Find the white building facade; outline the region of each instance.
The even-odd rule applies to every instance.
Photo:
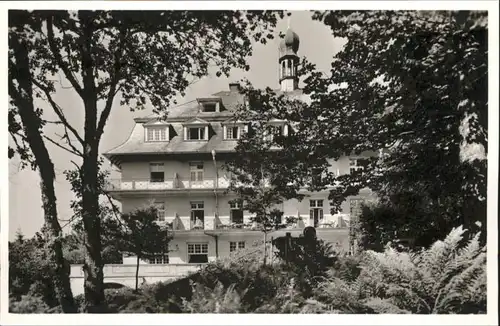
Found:
[[[171,109],[165,122],[150,118],[135,119],[135,126],[126,142],[104,154],[121,172],[121,178],[110,182],[108,189],[111,195],[122,204],[122,211],[126,213],[152,202],[159,210],[158,222],[170,225],[173,238],[170,243],[168,255],[158,256],[142,263],[149,264],[199,265],[227,256],[234,251],[249,247],[256,241],[263,240],[264,235],[251,223],[251,214],[242,210],[238,204],[230,203],[237,197],[227,191],[231,178],[223,168],[225,161],[236,153],[234,149],[241,134],[247,130],[245,124],[234,123],[231,119],[236,106],[244,103],[237,84],[230,84],[229,89]],[[299,217],[299,222],[277,232],[274,236],[282,235],[286,232],[300,233],[305,226],[313,226],[317,228],[318,237],[332,243],[341,250],[349,250],[349,222],[351,214],[355,214],[360,202],[372,197],[371,191],[367,190],[358,196],[350,198],[343,203],[341,212],[331,214],[327,191],[310,193],[302,201],[288,200],[278,207],[288,216]],[[280,45],[279,76],[281,91],[292,96],[300,96],[297,73],[299,37],[289,28]],[[345,156],[336,161],[331,161],[330,170],[337,174],[346,174],[357,168],[356,157]],[[135,264],[135,257],[124,258],[124,264]]]

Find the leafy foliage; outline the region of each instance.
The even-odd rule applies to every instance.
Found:
[[[83,264],[85,257],[85,248],[83,238],[83,236],[79,230],[75,230],[63,238],[63,255],[70,264]],[[104,264],[120,264],[123,260],[123,256],[121,251],[115,240],[110,238],[112,237],[103,229],[102,246],[102,258]]]
[[[311,291],[317,284],[318,280],[326,276],[326,272],[335,265],[338,259],[338,254],[333,251],[332,245],[325,242],[314,237],[309,238],[303,236],[296,238],[290,238],[284,237],[278,238],[273,241],[277,249],[276,255],[280,263],[284,264],[283,269],[293,278],[295,283],[294,288],[306,297],[311,296]],[[285,243],[289,241],[288,245]]]
[[[416,250],[429,247],[436,241],[442,238],[445,230],[451,230],[456,222],[452,215],[445,214],[437,219],[435,213],[447,209],[450,214],[453,209],[458,216],[459,213],[451,202],[443,202],[448,199],[441,200],[440,207],[436,207],[425,194],[408,191],[402,191],[389,197],[380,197],[376,203],[362,206],[360,215],[356,225],[359,244],[362,248],[378,251],[383,251],[386,244],[390,242],[394,246]]]
[[[200,284],[193,284],[193,296],[190,301],[184,300],[183,303],[183,311],[189,313],[237,313],[241,311],[241,294],[237,293],[235,289],[235,285],[231,285],[227,289],[219,282],[214,289],[205,286]]]
[[[486,260],[485,247],[481,247],[479,240],[479,234],[464,244],[463,237],[465,231],[460,227],[452,230],[445,240],[435,242],[432,247],[415,253],[401,252],[388,248],[382,253],[371,251],[365,253],[359,263],[360,272],[356,279],[344,279],[334,275],[319,285],[316,295],[319,301],[324,303],[331,307],[344,311],[359,312],[371,310],[376,313],[413,313],[428,314],[485,313],[486,305]]]
[[[315,190],[329,189],[332,214],[340,210],[343,201],[367,187],[406,216],[406,224],[399,217],[396,225],[404,231],[411,230],[416,223],[432,234],[421,243],[427,245],[446,235],[454,226],[463,225],[474,233],[478,230],[475,222],[479,219],[483,244],[486,235],[487,95],[487,13],[475,11],[329,11],[315,13],[314,18],[331,27],[333,36],[345,40],[346,44],[333,58],[330,72],[326,74],[304,59],[299,71],[305,85],[301,91],[288,94],[270,89],[257,90],[248,83],[242,90],[247,102],[238,109],[237,120],[251,121],[249,134],[238,141],[238,157],[228,162],[228,169],[235,175],[235,189],[244,195],[254,187],[260,175],[269,176],[270,190],[275,198],[303,198],[300,189]],[[364,169],[340,176],[328,169],[330,161],[353,155],[368,156],[357,163]],[[291,130],[286,137],[264,138],[273,119],[287,121]],[[408,199],[409,195],[419,197],[417,206]]]
[[[49,248],[46,240],[40,233],[36,233],[32,238],[26,239],[19,231],[14,242],[9,242],[9,294],[11,302],[16,302],[26,300],[30,297],[42,299],[45,306],[51,309],[59,306],[59,302],[54,288],[53,279],[55,275],[55,268],[49,259],[47,259]],[[68,263],[73,264],[83,264],[84,254],[81,241],[76,233],[63,236],[61,240],[63,248],[63,254]],[[106,251],[105,258],[111,263],[116,260],[120,254],[114,248]],[[23,306],[26,303],[18,303]]]
[[[14,10],[9,13],[9,132],[16,146],[9,149],[9,157],[19,154],[22,161],[34,168],[44,169],[43,180],[53,188],[54,168],[45,144],[47,141],[79,158],[82,188],[82,213],[86,248],[85,271],[86,302],[90,311],[101,311],[104,299],[100,236],[99,187],[99,145],[115,99],[131,110],[140,110],[151,104],[154,112],[167,116],[169,104],[175,104],[177,95],[183,96],[186,89],[193,81],[209,74],[209,70],[214,64],[216,76],[228,75],[231,68],[250,69],[245,60],[252,53],[251,40],[264,43],[273,38],[273,28],[282,12],[256,11],[106,11],[28,11]],[[84,123],[80,126],[71,123],[63,107],[54,97],[62,78],[53,78],[60,74],[81,99],[84,107]],[[44,132],[43,127],[48,122],[36,102],[46,101],[58,118],[52,122],[61,127],[62,135],[58,141]],[[59,283],[65,285],[66,301],[71,301],[67,276],[62,273],[62,255],[59,248],[54,250],[61,270]],[[55,214],[45,215],[52,223],[49,228],[56,234],[61,232]],[[55,197],[47,201],[55,210]]]
[[[140,259],[149,258],[158,254],[164,254],[168,252],[168,244],[171,238],[169,234],[166,225],[160,225],[157,221],[158,213],[157,208],[152,205],[146,207],[137,209],[130,213],[121,215],[121,219],[109,219],[105,220],[104,228],[108,236],[115,241],[122,252],[133,253],[137,258],[136,283],[136,291],[138,288],[138,275]]]
[[[456,228],[442,241],[437,241],[429,248],[415,252],[399,251],[387,247],[384,252],[366,251],[354,256],[337,256],[331,267],[307,287],[300,283],[311,275],[300,268],[294,268],[279,261],[272,265],[257,264],[250,258],[236,257],[209,264],[198,272],[176,281],[164,282],[142,286],[138,291],[126,287],[105,290],[108,312],[133,313],[313,313],[428,314],[478,314],[486,312],[486,261],[485,248],[480,245],[478,233],[467,242],[464,237],[465,229]],[[30,301],[39,302],[35,294],[31,300],[28,296],[22,298],[23,303],[11,303],[11,307],[16,306],[17,311],[37,311],[45,309],[45,303],[35,304]],[[83,298],[76,297],[76,301],[82,304]],[[259,260],[263,257],[259,254],[252,257]]]
[[[19,313],[23,314],[32,313],[46,313],[50,310],[48,306],[43,299],[37,296],[29,295],[23,295],[19,301],[11,300],[9,306],[9,313]]]
[[[47,258],[47,253],[46,242],[41,234],[37,233],[32,239],[26,239],[20,234],[14,242],[9,242],[9,292],[11,301],[28,300],[24,303],[20,303],[21,307],[25,304],[30,305],[28,297],[36,297],[33,302],[36,306],[38,299],[42,300],[47,307],[52,307],[58,304],[52,279],[54,276],[54,269],[51,263]]]

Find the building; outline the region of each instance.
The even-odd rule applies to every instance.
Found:
[[[171,109],[167,121],[159,121],[153,118],[138,118],[128,139],[121,145],[104,154],[121,172],[121,179],[112,181],[108,189],[113,197],[121,202],[123,212],[129,212],[151,201],[158,207],[160,213],[158,220],[172,225],[173,239],[170,244],[168,256],[157,256],[144,264],[200,264],[227,256],[233,251],[250,246],[253,242],[263,239],[263,233],[257,230],[250,220],[251,215],[236,204],[230,203],[236,196],[226,193],[231,177],[222,169],[223,164],[234,152],[238,139],[247,127],[244,123],[238,123],[231,119],[236,106],[244,102],[238,84],[230,84],[228,89]],[[285,216],[296,216],[301,218],[296,225],[290,225],[278,235],[285,232],[300,233],[304,227],[311,225],[317,228],[319,237],[331,242],[345,250],[349,248],[348,229],[350,214],[354,214],[360,200],[364,199],[372,193],[368,189],[366,194],[351,198],[343,204],[342,213],[330,215],[328,191],[311,193],[303,201],[291,200],[280,205]],[[279,72],[280,91],[290,96],[301,96],[297,75],[299,36],[289,28],[280,44]],[[338,174],[347,173],[358,168],[355,157],[345,157],[331,163],[330,169]],[[124,263],[135,263],[135,258],[124,258]],[[281,130],[285,135],[289,131],[284,124]]]

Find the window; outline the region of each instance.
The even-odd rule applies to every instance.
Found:
[[[217,112],[217,103],[204,103],[202,106],[203,112]]]
[[[230,252],[233,252],[239,249],[244,249],[245,247],[245,243],[244,241],[240,241],[238,242],[230,242]]]
[[[205,140],[205,127],[189,127],[187,130],[187,139],[190,140]]]
[[[226,139],[230,140],[233,139],[239,139],[240,134],[239,129],[241,129],[237,126],[226,126]]]
[[[192,182],[197,181],[203,181],[204,177],[204,167],[203,163],[191,163],[190,166],[190,179]]]
[[[165,208],[165,204],[163,203],[155,203],[153,204],[157,211],[157,221],[165,221],[165,215],[166,211]]]
[[[188,250],[188,262],[191,263],[207,263],[208,261],[208,243],[189,243],[187,244]]]
[[[270,141],[274,140],[275,137],[283,136],[284,134],[284,125],[271,125],[270,129],[266,138]]]
[[[150,163],[150,181],[153,182],[163,182],[165,181],[164,174],[164,164],[162,163]]]
[[[154,127],[150,126],[152,127],[146,127],[146,141],[149,142],[167,141],[168,139],[168,126]]]
[[[280,136],[284,135],[284,126],[280,125],[278,126],[274,126],[273,129],[273,134],[276,138],[276,136]]]
[[[235,201],[234,202],[230,202],[230,217],[231,223],[239,224],[243,224],[243,211],[241,207],[241,202]]]
[[[203,210],[204,208],[204,203],[202,202],[191,202],[191,209],[195,210],[199,209]]]
[[[191,216],[190,220],[191,224],[191,229],[204,229],[204,203],[202,202],[192,202],[190,203],[191,207]]]
[[[310,218],[313,219],[314,223],[314,227],[318,227],[319,222],[323,220],[323,200],[310,200]]]
[[[157,254],[149,258],[149,263],[152,264],[169,264],[169,258],[168,254]]]
[[[358,159],[349,159],[350,174],[351,173],[353,173],[357,171],[362,171],[363,169],[363,167],[359,165]]]

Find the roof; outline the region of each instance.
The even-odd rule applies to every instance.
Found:
[[[281,53],[284,54],[296,54],[298,50],[300,43],[300,39],[298,35],[290,28],[288,28],[285,35],[284,39],[280,42],[279,48]]]
[[[117,165],[126,156],[142,154],[168,154],[211,153],[213,149],[217,152],[233,152],[237,144],[237,140],[223,140],[223,125],[234,116],[234,112],[237,108],[239,104],[243,104],[243,95],[236,90],[230,91],[221,91],[212,95],[210,98],[216,97],[220,98],[223,104],[224,110],[219,112],[200,112],[198,101],[196,100],[177,106],[170,108],[168,114],[167,120],[156,124],[156,117],[147,117],[134,119],[136,123],[129,138],[122,144],[102,154]],[[183,128],[185,124],[195,124],[198,123],[208,123],[211,128],[209,141],[185,141],[183,135]],[[162,125],[169,124],[170,141],[166,142],[145,142],[144,126],[157,124]],[[302,90],[297,90],[292,92],[286,92],[290,96],[302,96]],[[276,94],[282,94],[283,92],[279,90]]]
[[[227,140],[223,140],[222,126],[220,122],[213,122],[209,123],[212,130],[212,135],[208,141],[184,141],[183,136],[183,128],[184,126],[182,122],[170,123],[171,140],[167,142],[144,142],[144,127],[140,124],[136,124],[129,139],[121,145],[103,154],[107,157],[121,155],[155,153],[197,153],[204,152],[209,153],[213,150],[224,152],[232,151],[236,145],[237,141]]]

